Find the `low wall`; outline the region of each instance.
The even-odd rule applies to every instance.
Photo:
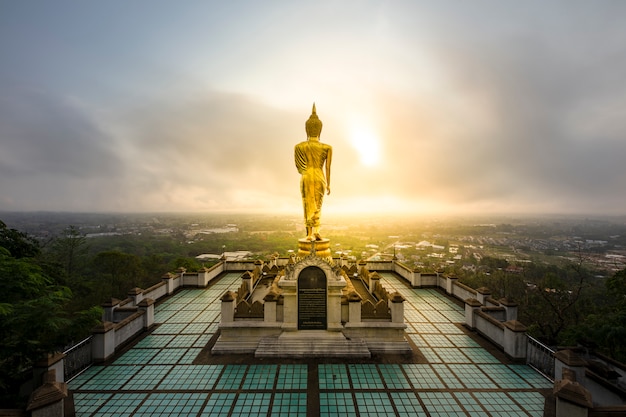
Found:
[[[149,298],[155,300],[157,300],[167,295],[167,287],[165,282],[162,281],[157,284],[144,290],[143,293],[144,298]]]
[[[477,298],[477,291],[468,286],[457,281],[453,283],[452,288],[452,295],[461,300],[465,300],[471,298]]]
[[[146,312],[142,310],[139,310],[132,315],[120,322],[116,324],[114,329],[115,339],[115,344],[116,348],[122,345],[126,342],[131,339],[136,335],[144,330],[144,316]]]
[[[504,325],[499,321],[488,314],[480,310],[474,313],[476,315],[475,322],[476,330],[481,334],[499,346],[504,346]]]
[[[92,356],[95,361],[102,361],[111,357],[119,347],[153,325],[154,319],[154,311],[153,304],[157,301],[172,294],[183,287],[203,287],[226,270],[226,262],[221,262],[208,269],[187,273],[183,268],[176,274],[166,274],[160,282],[144,290],[137,288],[129,293],[130,297],[122,301],[112,300],[104,305],[103,321],[101,326],[95,329],[92,347]]]
[[[223,271],[244,271],[253,270],[255,267],[255,263],[254,259],[249,261],[238,261],[226,262],[222,262],[223,266]]]

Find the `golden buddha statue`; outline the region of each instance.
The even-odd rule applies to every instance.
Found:
[[[310,241],[322,239],[319,232],[321,211],[324,194],[330,194],[330,179],[332,155],[332,146],[320,142],[320,136],[322,128],[322,121],[317,117],[315,104],[313,104],[312,113],[305,125],[307,140],[296,145],[294,154],[296,167],[301,176],[301,190],[307,236],[306,239]]]

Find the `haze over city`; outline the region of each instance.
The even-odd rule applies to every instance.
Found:
[[[332,194],[325,198],[325,213],[371,212],[456,213],[560,213],[625,214],[626,149],[626,3],[618,1],[434,2],[419,1],[221,2],[83,2],[61,1],[1,2],[0,7],[0,193],[0,211],[99,211],[132,212],[266,211],[300,213],[299,176],[293,164],[293,145],[306,139],[304,125],[314,101],[324,126],[320,140],[333,145]]]

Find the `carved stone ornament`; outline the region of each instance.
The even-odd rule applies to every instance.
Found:
[[[310,266],[314,266],[318,267],[324,271],[329,281],[344,281],[341,268],[333,264],[326,259],[314,255],[310,255],[293,264],[287,265],[285,269],[285,275],[284,279],[290,281],[295,281],[303,269]]]

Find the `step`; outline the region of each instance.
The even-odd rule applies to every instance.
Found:
[[[326,332],[328,337],[320,336],[314,337],[310,334],[305,334],[300,336],[294,335],[290,335],[286,337],[267,337],[261,339],[255,352],[255,357],[262,358],[277,357],[303,358],[320,357],[342,357],[367,358],[372,357],[366,343],[361,339],[356,340],[354,339],[348,340],[340,333]]]

